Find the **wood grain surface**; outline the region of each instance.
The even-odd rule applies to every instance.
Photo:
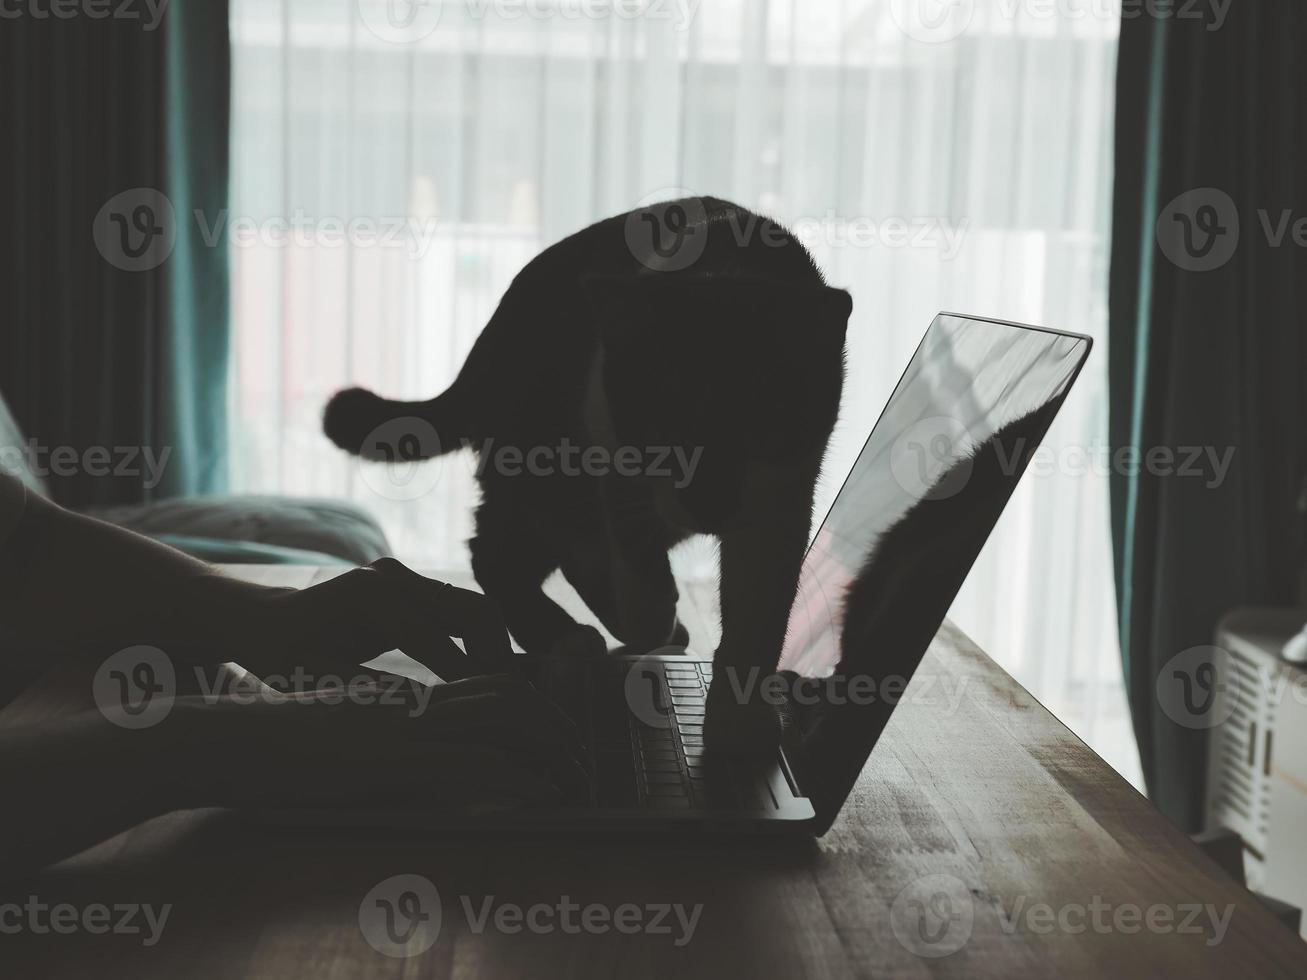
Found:
[[[171,906],[160,940],[147,948],[143,935],[0,935],[0,976],[197,978],[642,977],[676,980],[695,977],[1307,977],[1307,948],[957,629],[944,625],[833,829],[818,841],[601,842],[582,839],[438,839],[419,834],[268,831],[234,812],[182,812],[149,822],[43,874],[27,890],[41,903]],[[434,941],[418,955],[391,958],[374,949],[375,922],[361,926],[360,909],[376,887],[396,875],[421,875],[438,890],[438,925],[431,916],[417,935]],[[12,724],[86,706],[89,681],[77,671],[56,671],[0,714],[0,724]],[[303,587],[331,572],[282,567],[232,569],[259,582]],[[710,630],[711,597],[687,588],[682,613],[691,629]],[[513,919],[512,909],[538,906],[534,929]],[[654,923],[661,907],[699,914],[691,931],[670,911]]]

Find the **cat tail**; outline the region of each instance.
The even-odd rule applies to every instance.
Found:
[[[323,417],[323,431],[339,448],[366,459],[387,462],[408,462],[432,458],[459,449],[466,435],[462,399],[454,388],[428,401],[410,402],[385,399],[366,389],[352,388],[337,392],[326,405]]]

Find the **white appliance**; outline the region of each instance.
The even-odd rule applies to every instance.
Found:
[[[1208,776],[1206,790],[1206,829],[1222,828],[1238,832],[1244,843],[1244,863],[1248,887],[1301,908],[1307,907],[1307,668],[1282,659],[1281,650],[1307,623],[1307,610],[1251,608],[1236,610],[1225,617],[1218,628],[1214,644],[1227,654],[1225,681],[1230,698],[1228,716],[1209,730]]]

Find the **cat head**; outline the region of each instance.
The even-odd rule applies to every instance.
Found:
[[[615,442],[647,452],[666,450],[667,473],[643,474],[654,482],[658,497],[675,507],[693,530],[716,531],[737,505],[744,474],[751,464],[796,468],[798,479],[813,479],[838,414],[844,374],[845,333],[853,302],[847,292],[818,284],[798,284],[745,277],[662,274],[621,278],[590,278],[583,283],[595,313],[601,356],[600,381]]]

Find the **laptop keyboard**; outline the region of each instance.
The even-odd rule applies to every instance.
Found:
[[[647,677],[655,713],[668,721],[655,725],[649,712],[633,712],[627,703],[626,676],[629,665],[622,661],[569,661],[550,659],[534,678],[544,694],[574,720],[586,741],[592,777],[589,801],[574,801],[604,808],[666,810],[711,809],[774,809],[777,804],[764,778],[732,766],[708,775],[703,731],[707,692],[712,679],[712,663],[701,661],[642,663],[642,675]]]
[[[684,664],[657,665],[662,677],[662,684],[650,683],[655,709],[669,720],[667,725],[652,725],[628,711],[628,730],[635,757],[641,806],[652,809],[688,809],[702,796],[703,776],[703,727],[707,690],[711,680],[711,664],[690,661]]]

